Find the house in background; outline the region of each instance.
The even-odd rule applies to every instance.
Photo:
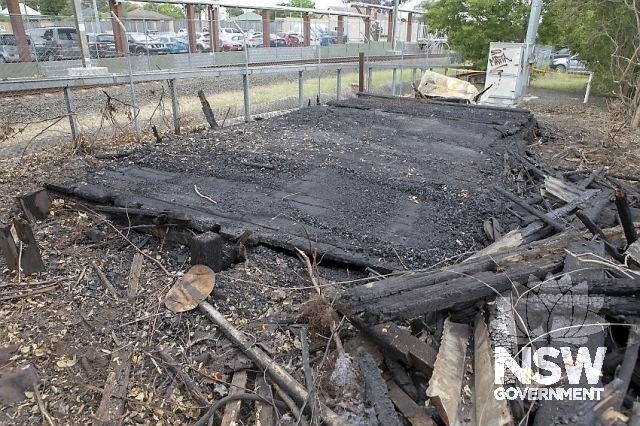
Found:
[[[174,21],[172,17],[153,11],[142,9],[137,9],[126,13],[124,22],[128,32],[137,32],[149,34],[168,32],[174,32]]]
[[[34,9],[22,3],[19,3],[19,8],[22,15],[22,16],[29,17],[41,17],[42,15],[41,13]],[[9,15],[8,8],[3,8],[5,9],[0,10],[0,15],[10,16]]]

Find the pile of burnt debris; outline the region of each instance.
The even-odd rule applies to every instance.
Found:
[[[223,426],[245,420],[248,400],[255,403],[254,424],[274,425],[274,410],[290,410],[294,424],[468,425],[555,424],[640,424],[640,369],[637,358],[640,340],[638,292],[640,288],[640,247],[635,220],[640,216],[640,192],[629,183],[640,179],[630,176],[612,176],[604,169],[561,172],[547,169],[521,153],[508,151],[503,156],[513,179],[513,188],[493,187],[496,196],[509,201],[505,208],[521,225],[508,231],[493,217],[484,222],[484,232],[493,243],[460,262],[440,268],[382,273],[360,258],[349,266],[370,274],[356,284],[331,285],[321,280],[317,272],[321,242],[277,247],[302,261],[313,293],[296,319],[328,337],[321,363],[329,359],[333,366],[330,377],[318,378],[306,328],[302,328],[299,348],[293,349],[302,360],[298,369],[277,362],[263,347],[264,336],[245,334],[212,305],[216,273],[246,259],[257,242],[251,230],[234,233],[192,214],[192,210],[174,211],[105,204],[113,196],[95,192],[96,187],[52,184],[47,188],[68,199],[85,198],[73,208],[101,215],[108,221],[126,223],[128,231],[148,233],[189,247],[192,268],[165,295],[164,304],[172,313],[199,309],[254,366],[233,371],[232,388],[246,389],[247,371],[258,369],[263,388],[255,393],[235,392],[214,401],[205,397],[200,385],[165,353],[161,355],[200,406],[209,409],[195,424],[210,424],[224,410]],[[8,267],[29,274],[45,270],[30,223],[46,218],[52,203],[46,189],[16,198],[23,217],[0,229],[0,245]],[[341,257],[342,264],[349,264],[351,258]],[[114,294],[106,277],[100,278]],[[200,198],[208,198],[195,187]]]

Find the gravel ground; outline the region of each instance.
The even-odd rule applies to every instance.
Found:
[[[63,92],[34,93],[18,97],[5,96],[0,104],[1,127],[0,132],[0,157],[20,156],[24,152],[35,152],[52,144],[70,145],[71,136]],[[84,137],[84,146],[94,146],[114,137],[131,140],[135,130],[130,115],[131,93],[129,84],[102,88],[75,89],[71,92],[80,130]],[[228,92],[242,92],[242,79],[239,75],[222,77],[181,79],[176,81],[175,85],[180,104],[180,113],[183,129],[201,128],[205,122],[197,96],[198,90],[203,90],[210,102],[221,96],[225,98]],[[136,104],[141,106],[140,125],[144,133],[151,138],[151,125],[156,125],[161,134],[173,130],[170,95],[167,83],[161,81],[136,84]],[[272,112],[288,110],[298,107],[298,96],[278,98],[272,101],[252,104],[252,115],[264,115]],[[298,72],[284,72],[275,74],[255,74],[250,77],[250,84],[253,89],[279,83],[298,83]],[[243,105],[226,108],[214,108],[214,113],[219,123],[231,123],[244,116]],[[335,94],[325,94],[320,101],[325,102],[335,98]],[[322,77],[335,76],[335,72],[327,70],[321,73]],[[350,88],[344,87],[343,96],[352,96]],[[317,77],[315,73],[304,78],[310,79]],[[316,91],[313,91],[313,104]]]

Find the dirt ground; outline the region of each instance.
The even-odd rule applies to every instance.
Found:
[[[0,425],[87,424],[96,420],[110,371],[126,371],[122,394],[107,400],[113,407],[124,403],[123,414],[111,424],[193,424],[205,411],[194,395],[193,385],[183,383],[160,353],[169,353],[208,401],[215,401],[230,392],[230,373],[251,364],[199,311],[177,314],[167,311],[162,302],[168,290],[189,268],[189,248],[172,245],[105,221],[101,216],[76,210],[68,201],[54,199],[50,218],[34,226],[47,271],[36,276],[25,277],[9,271],[3,258],[0,265],[0,372],[36,371],[37,376],[0,385]],[[211,303],[235,326],[260,343],[261,348],[302,382],[299,314],[313,304],[308,303],[314,291],[304,264],[291,255],[259,246],[248,249],[246,261],[216,275],[216,289]],[[606,165],[614,174],[640,176],[640,134],[622,126],[618,107],[601,100],[583,106],[572,96],[541,93],[523,106],[533,111],[541,128],[541,136],[527,148],[544,164],[560,170],[593,169]],[[37,189],[45,182],[71,176],[99,163],[92,150],[76,155],[63,146],[21,158],[0,159],[0,219],[4,225],[17,213],[13,196]],[[350,286],[364,281],[369,275],[361,271],[318,266],[320,285]],[[312,329],[311,356],[318,359],[317,369],[325,374],[332,369],[331,360],[324,357],[329,332]],[[125,293],[133,257],[138,252],[144,257],[138,293],[129,298]],[[108,291],[94,269],[101,269],[120,294],[117,299]],[[261,372],[249,369],[249,380],[243,392],[252,392]],[[253,424],[253,409],[243,408],[242,424]],[[38,383],[35,392],[20,387],[29,381]],[[344,338],[348,343],[353,332],[346,327]],[[120,145],[111,148],[124,151],[136,147]],[[320,389],[332,392],[323,380]],[[36,368],[23,370],[28,364]]]

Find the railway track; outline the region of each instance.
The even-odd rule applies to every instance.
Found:
[[[349,56],[347,57],[336,57],[322,58],[320,62],[315,59],[285,60],[275,62],[255,61],[248,64],[220,65],[201,66],[196,69],[181,69],[150,71],[134,73],[136,83],[145,82],[163,81],[173,78],[194,78],[203,77],[205,73],[213,71],[223,75],[242,75],[247,65],[253,74],[257,72],[263,73],[278,72],[276,67],[287,67],[287,71],[291,71],[291,67],[323,67],[342,64],[346,65],[357,66],[359,60],[358,56]],[[94,88],[118,86],[129,83],[128,74],[113,74],[106,77],[87,77],[81,78],[65,77],[10,79],[0,81],[0,98],[15,97],[37,94],[55,93],[66,87],[71,87],[75,89],[90,89]],[[424,64],[415,64],[415,68],[425,67],[427,59],[441,59],[446,58],[446,54],[410,55],[378,55],[366,57],[367,64],[387,64],[402,61],[398,66],[410,67],[412,62],[426,60]]]

